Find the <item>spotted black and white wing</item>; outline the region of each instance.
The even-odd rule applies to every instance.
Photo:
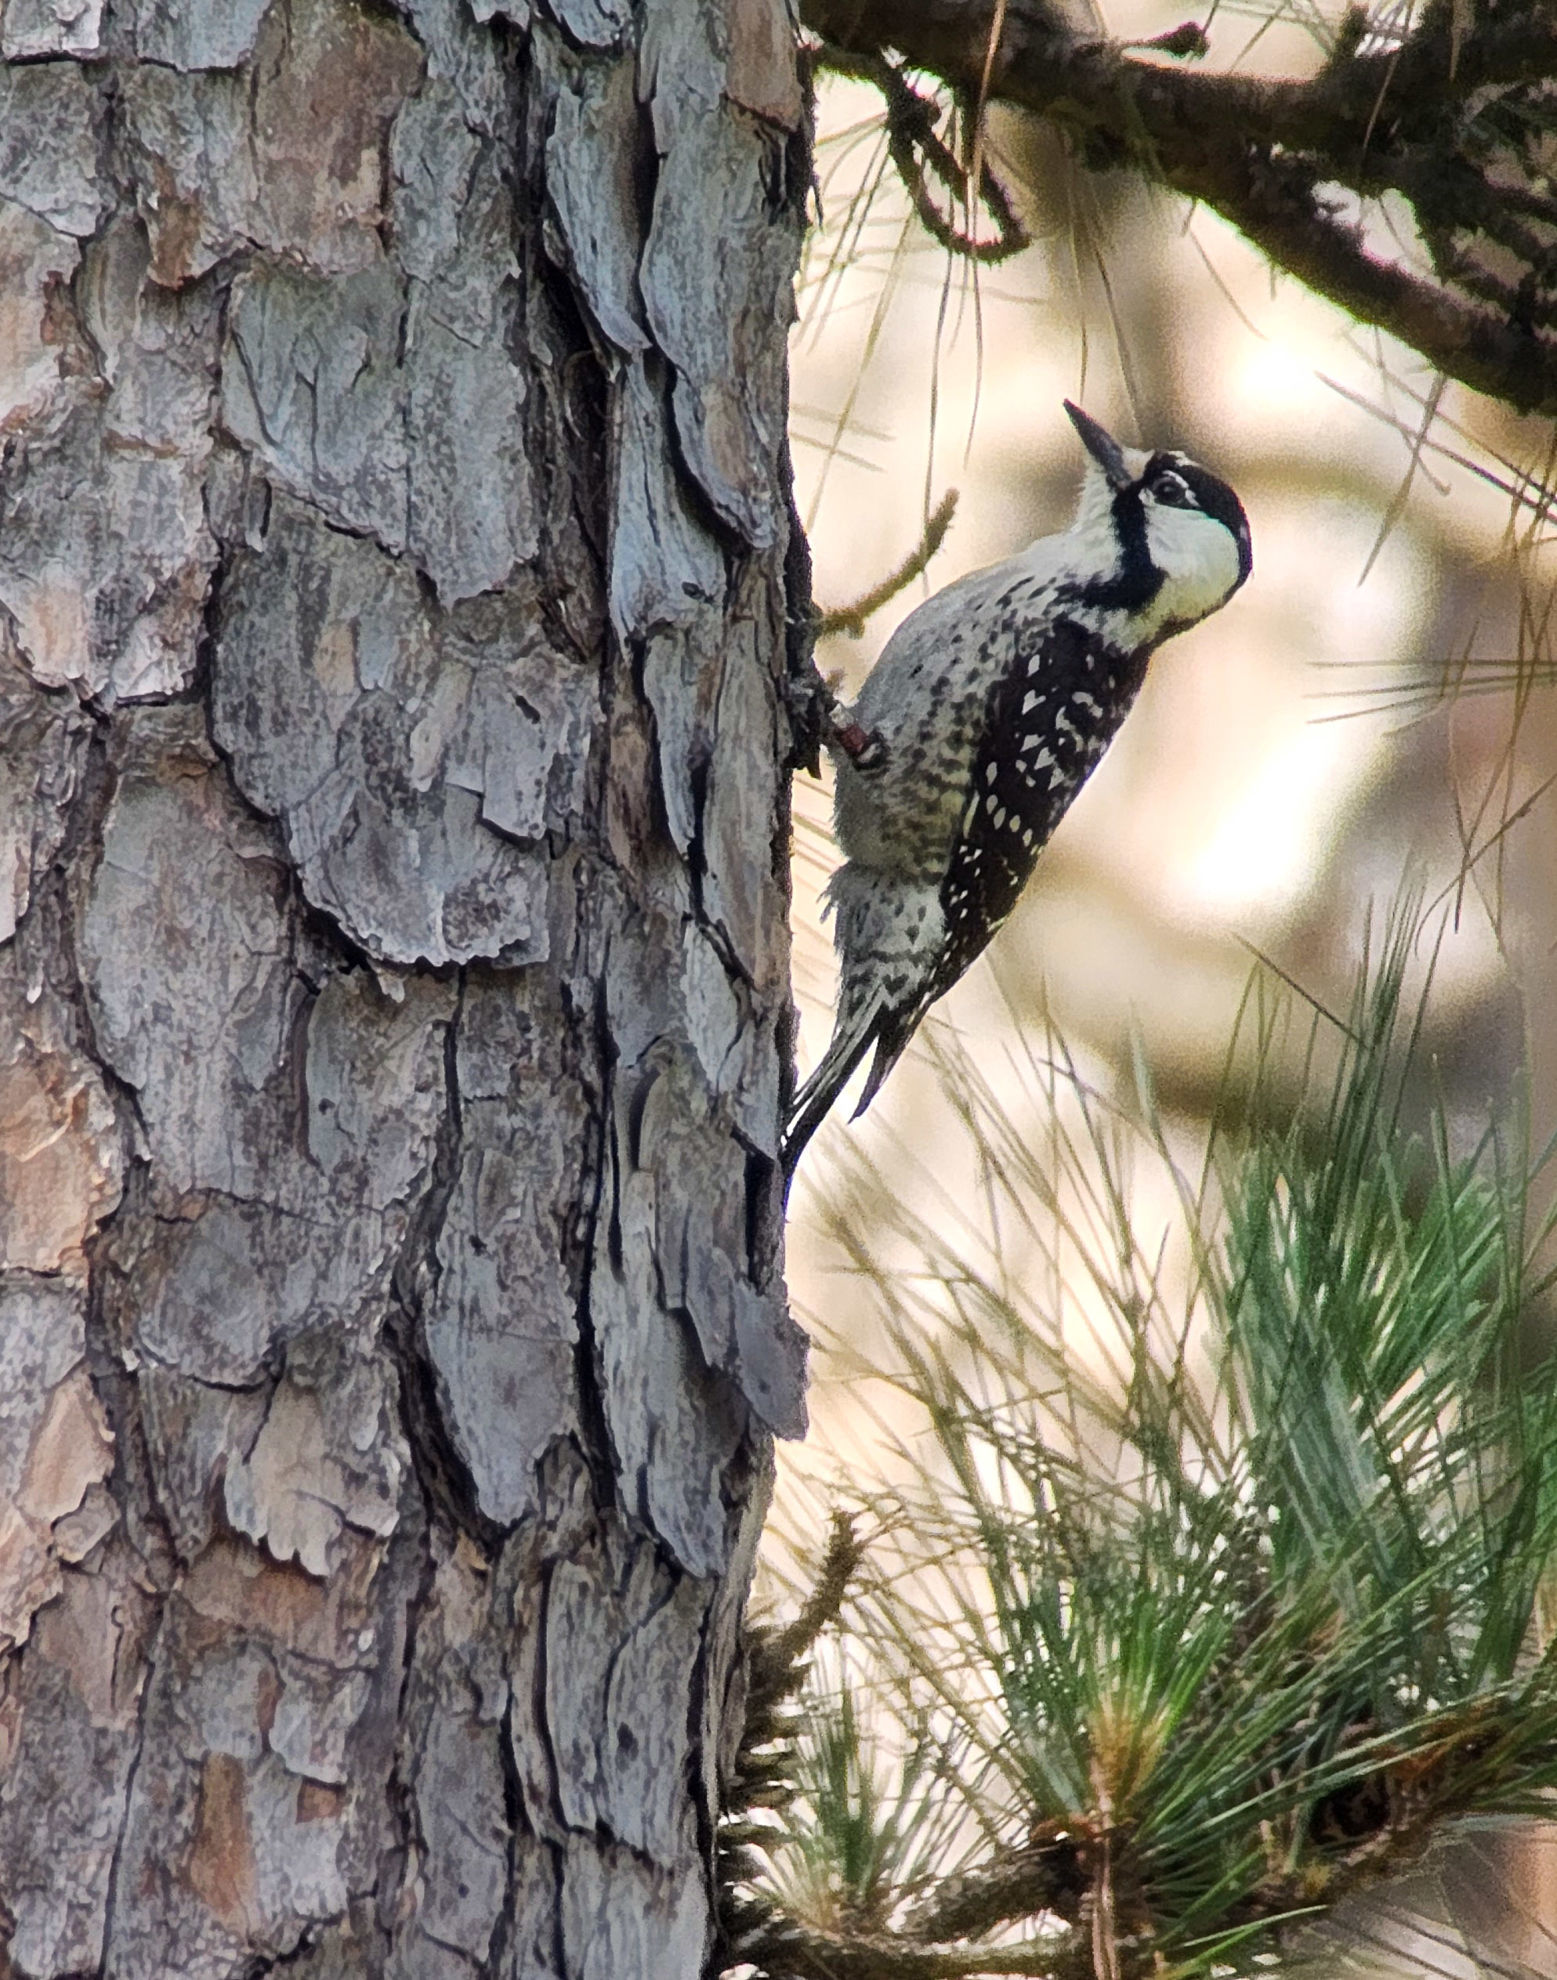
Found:
[[[1077,618],[1059,617],[1043,629],[1023,657],[991,690],[985,723],[955,841],[939,892],[945,926],[944,945],[932,985],[927,986],[926,1006],[959,978],[1013,911],[1041,850],[1114,736],[1145,676],[1146,650],[1122,654]]]
[[[832,1076],[844,1068],[843,1039],[850,1071],[873,1043],[876,1051],[855,1115],[867,1108],[929,1009],[976,959],[1017,904],[1041,850],[1116,733],[1144,679],[1149,647],[1123,654],[1078,618],[1060,617],[1025,632],[1013,627],[1014,661],[989,691],[964,807],[939,890],[933,958],[921,941],[900,945],[891,971],[884,956],[856,973],[858,1016],[852,1025],[841,1015]],[[819,1106],[828,1077],[818,1076],[812,1110]],[[900,925],[907,892],[890,903]],[[843,941],[844,954],[863,951],[863,942]]]

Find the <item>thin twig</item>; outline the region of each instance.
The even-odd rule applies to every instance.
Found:
[[[863,635],[867,621],[923,573],[943,544],[959,499],[958,490],[950,489],[945,495],[927,521],[920,543],[905,561],[885,579],[851,604],[820,614],[816,624],[817,639],[837,634],[858,638]]]

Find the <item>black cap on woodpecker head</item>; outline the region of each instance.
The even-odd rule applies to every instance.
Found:
[[[1098,422],[1067,398],[1063,404],[1084,445],[1101,469],[1110,487],[1117,491],[1129,485],[1133,478],[1121,446]]]

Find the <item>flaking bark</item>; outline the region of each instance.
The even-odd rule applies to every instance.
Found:
[[[0,1968],[33,1979],[256,1975],[692,1980],[711,1956],[717,1776],[736,1732],[736,1634],[776,1433],[803,1426],[803,1344],[783,1301],[775,1137],[787,1056],[784,350],[809,163],[792,33],[780,2],[312,0],[2,0],[0,50]]]

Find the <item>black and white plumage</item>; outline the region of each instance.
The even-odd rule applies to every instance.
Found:
[[[967,970],[1013,909],[1043,846],[1109,744],[1137,695],[1156,646],[1220,608],[1250,574],[1248,519],[1231,487],[1180,453],[1124,450],[1095,420],[1065,402],[1090,457],[1078,511],[1070,528],[936,593],[900,624],[830,742],[837,768],[835,831],[847,859],[828,885],[841,968],[839,1007],[830,1049],[795,1098],[782,1148],[787,1173],[858,1064],[874,1045],[876,1057],[856,1113],[867,1107],[928,1009]]]

